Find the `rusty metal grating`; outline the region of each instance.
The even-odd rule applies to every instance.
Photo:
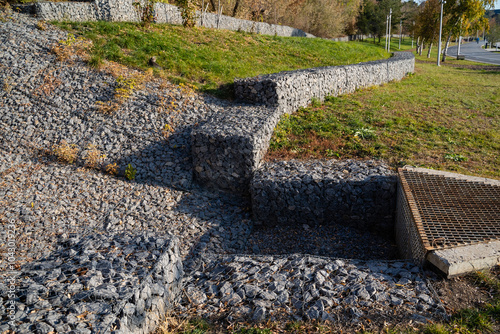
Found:
[[[418,168],[405,167],[399,170],[400,188],[398,203],[398,214],[396,226],[398,242],[404,256],[423,260],[422,251],[427,251],[485,242],[493,240],[500,240],[500,181],[492,180]],[[413,239],[411,243],[418,241],[422,246],[411,245],[407,239]]]

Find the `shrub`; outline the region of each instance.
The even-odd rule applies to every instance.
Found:
[[[78,151],[78,147],[74,144],[69,144],[66,140],[62,140],[58,145],[54,145],[52,151],[53,154],[57,157],[58,161],[67,163],[71,164],[76,161]]]
[[[92,144],[88,146],[84,156],[83,159],[86,167],[93,169],[97,169],[101,167],[102,161],[105,157],[97,147],[97,146]]]
[[[113,175],[117,175],[118,171],[118,165],[115,163],[110,163],[105,167],[105,171],[110,174]]]
[[[196,24],[196,7],[193,3],[192,0],[178,0],[179,8],[180,6],[181,16],[183,20],[183,26],[189,28],[194,27]]]

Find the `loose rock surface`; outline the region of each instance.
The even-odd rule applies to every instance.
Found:
[[[426,287],[424,276],[409,262],[371,261],[369,253],[358,257],[367,261],[324,258],[298,255],[279,257],[264,255],[274,247],[272,239],[256,247],[248,241],[258,236],[246,200],[204,190],[193,181],[191,130],[211,117],[216,117],[235,107],[228,102],[194,93],[183,87],[152,80],[137,88],[115,112],[106,114],[99,111],[98,102],[113,101],[117,79],[106,72],[89,68],[81,58],[73,57],[70,62],[57,60],[51,48],[69,35],[48,25],[46,30],[37,29],[37,20],[25,15],[0,13],[0,219],[3,227],[15,225],[15,261],[2,256],[1,263],[3,280],[0,287],[4,303],[13,300],[16,305],[13,328],[4,305],[0,331],[30,332],[91,333],[104,328],[118,332],[147,330],[152,323],[139,328],[142,318],[134,316],[147,309],[160,314],[170,305],[158,303],[166,286],[184,276],[182,301],[175,310],[180,314],[199,314],[210,317],[220,314],[230,321],[241,316],[256,321],[268,319],[332,319],[341,324],[362,323],[376,312],[380,321],[424,321],[441,316],[439,301]],[[113,163],[119,165],[118,176],[106,174],[102,169],[85,167],[89,145],[94,145],[104,156],[102,166]],[[75,162],[71,164],[58,163],[52,151],[63,139],[78,149]],[[123,177],[128,163],[137,169],[135,180],[130,181]],[[1,254],[7,253],[8,234],[2,231]],[[300,246],[311,242],[297,234],[295,243]],[[340,239],[351,230],[339,229],[335,237]],[[167,123],[172,129],[166,139],[163,130]],[[357,242],[368,242],[370,235],[362,235]],[[9,297],[11,282],[15,288],[15,297]],[[260,254],[234,256],[244,252]],[[184,270],[176,264],[182,259]]]
[[[250,320],[260,321],[266,319],[278,321],[321,320],[333,323],[350,323],[350,325],[368,321],[383,326],[384,321],[401,322],[412,320],[420,323],[445,315],[444,309],[434,298],[419,268],[410,262],[398,261],[369,261],[337,259],[300,255],[278,256],[250,256],[246,255],[220,256],[206,254],[190,266],[192,277],[185,277],[185,299],[181,309],[185,314],[217,318],[223,318],[227,321]]]

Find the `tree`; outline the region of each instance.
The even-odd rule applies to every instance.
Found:
[[[358,17],[358,28],[362,34],[372,34],[374,38],[378,37],[380,44],[381,37],[385,35],[386,31],[386,20],[391,8],[392,10],[392,27],[395,27],[401,18],[401,2],[398,0],[365,0],[363,4],[362,9]]]
[[[436,40],[439,29],[440,4],[439,0],[428,0],[421,5],[421,9],[416,19],[416,24],[415,31],[420,42],[419,50],[419,54],[421,54],[426,41],[429,45],[428,56],[429,58],[432,47],[433,42]]]
[[[491,18],[489,22],[490,29],[486,37],[490,43],[494,44],[495,43],[500,43],[500,19],[498,23],[497,22],[495,18]]]
[[[444,11],[446,14],[446,22],[443,26],[443,29],[447,35],[445,47],[443,51],[442,60],[444,62],[446,58],[446,51],[452,36],[459,36],[477,30],[488,29],[489,24],[485,14],[487,9],[494,7],[495,0],[448,0],[444,6]]]

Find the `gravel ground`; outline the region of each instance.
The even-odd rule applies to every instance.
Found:
[[[69,62],[58,61],[49,48],[59,41],[68,39],[66,34],[49,26],[47,30],[37,30],[35,19],[19,14],[1,14],[0,26],[0,219],[4,228],[11,223],[15,223],[16,249],[14,270],[7,270],[7,256],[2,256],[2,299],[8,300],[6,279],[16,278],[16,332],[68,332],[68,327],[76,333],[95,333],[106,319],[88,314],[105,314],[105,310],[69,308],[60,294],[69,289],[74,296],[91,287],[101,291],[100,300],[110,295],[116,304],[121,297],[117,286],[104,286],[99,277],[70,287],[65,276],[87,259],[66,260],[60,246],[77,242],[84,251],[85,241],[101,245],[105,237],[109,245],[96,248],[104,259],[112,258],[113,248],[122,249],[128,256],[116,258],[131,275],[117,274],[117,283],[133,285],[138,283],[162,251],[162,241],[173,236],[179,239],[179,251],[184,263],[186,293],[176,312],[181,315],[197,313],[208,317],[221,316],[230,321],[240,316],[259,321],[270,317],[278,319],[332,319],[341,324],[363,323],[377,314],[377,322],[406,321],[423,322],[443,316],[439,302],[427,287],[424,275],[410,262],[388,262],[382,258],[394,259],[394,246],[386,239],[344,227],[321,227],[314,231],[305,226],[297,229],[278,228],[269,230],[254,229],[248,202],[231,196],[206,191],[192,181],[190,130],[212,115],[234,108],[229,102],[189,92],[186,88],[154,80],[139,88],[112,115],[99,112],[95,103],[112,99],[117,82],[111,75],[89,68],[80,58]],[[118,163],[118,177],[84,167],[86,150],[92,143],[106,156],[105,163]],[[58,163],[48,151],[63,140],[80,148],[75,164]],[[122,176],[128,163],[137,168],[136,180],[130,182]],[[293,255],[287,253],[307,253],[357,259],[349,260]],[[3,307],[0,332],[10,329]],[[175,129],[166,140],[162,133],[166,123]],[[6,255],[6,234],[2,231],[1,253]],[[339,242],[325,246],[331,239]]]

